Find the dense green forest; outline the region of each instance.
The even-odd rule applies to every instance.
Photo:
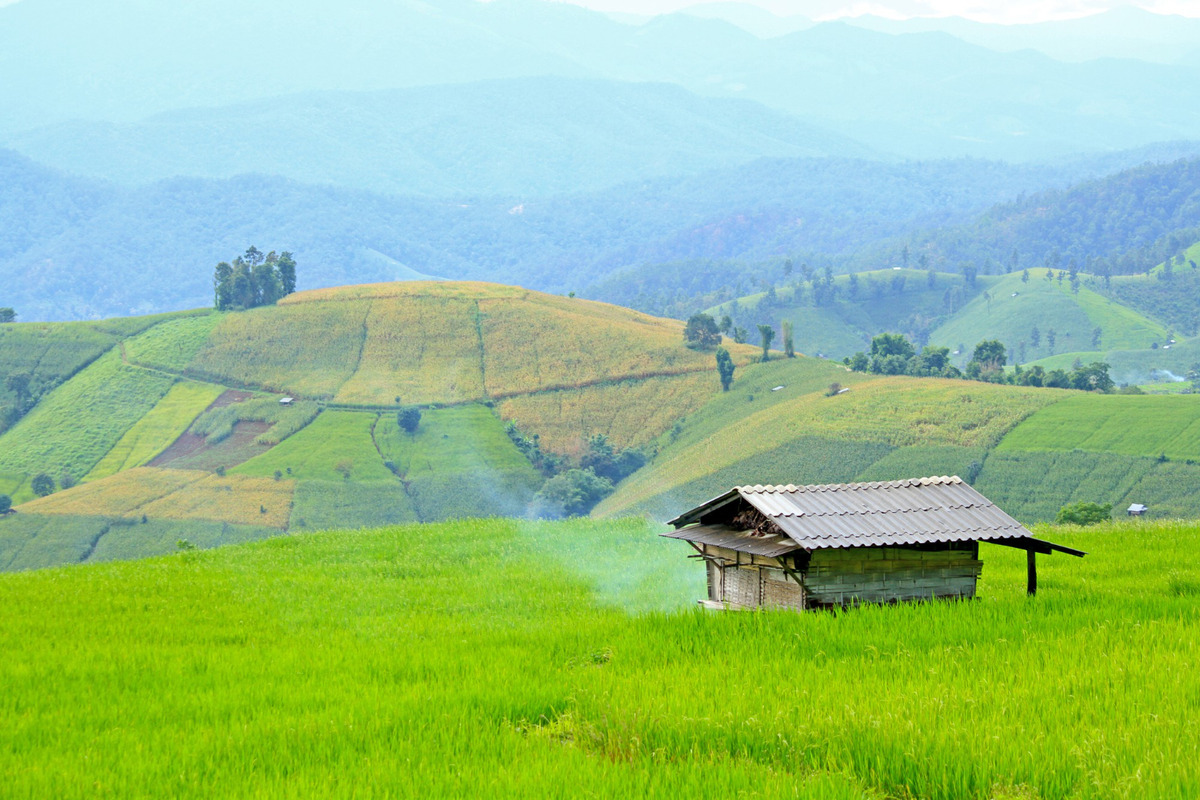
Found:
[[[740,258],[696,258],[646,265],[618,272],[592,286],[591,292],[602,299],[627,304],[648,312],[683,317],[698,310],[776,286],[781,287],[820,274],[826,267],[836,274],[888,268],[904,268],[973,275],[998,275],[1047,266],[1065,273],[1074,270],[1107,277],[1105,292],[1111,287],[1113,276],[1143,273],[1166,261],[1189,264],[1183,253],[1200,238],[1200,159],[1178,159],[1168,163],[1141,165],[1104,178],[1085,181],[1066,189],[1054,189],[993,206],[968,223],[948,225],[898,237],[879,236],[876,241],[853,249],[804,250],[798,237],[789,248],[778,236],[776,253],[748,248]],[[1173,305],[1170,299],[1156,295],[1158,302]]]
[[[65,175],[8,151],[0,151],[0,276],[8,290],[0,303],[15,308],[23,320],[88,318],[211,304],[210,266],[253,241],[286,241],[306,267],[300,288],[433,276],[508,281],[557,292],[571,291],[655,313],[686,317],[695,310],[785,281],[784,262],[843,271],[855,265],[855,254],[884,238],[877,258],[901,265],[905,230],[958,224],[1023,191],[1061,184],[1120,162],[1178,150],[1169,148],[1053,165],[1010,165],[970,160],[900,163],[827,159],[771,159],[694,176],[658,180],[600,192],[545,198],[462,198],[461,202],[377,194],[251,174],[226,180],[178,178],[130,188]],[[1177,178],[1180,193],[1192,193],[1193,163],[1154,167],[1164,187]],[[1139,221],[1151,242],[1172,231],[1173,219]],[[1089,214],[1119,220],[1120,205],[1097,199]],[[1110,196],[1104,182],[1089,184],[1098,198]],[[1063,216],[1064,237],[1078,228]],[[910,266],[920,260],[915,248],[910,248]]]

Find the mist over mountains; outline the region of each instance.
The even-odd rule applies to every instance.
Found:
[[[791,256],[841,270],[873,266],[908,241],[923,241],[949,261],[993,251],[962,238],[979,235],[1031,253],[1035,245],[987,227],[987,209],[1151,163],[1164,165],[1200,154],[1200,22],[1125,9],[1070,22],[1004,27],[951,19],[896,22],[867,17],[832,23],[778,18],[752,6],[721,2],[649,19],[620,18],[542,0],[404,0],[135,3],[107,0],[80,6],[68,0],[19,0],[0,13],[0,239],[0,304],[18,306],[22,319],[59,319],[148,312],[211,302],[210,265],[255,243],[280,243],[298,254],[301,288],[429,276],[504,281],[555,292],[596,290],[623,302],[634,295],[620,275],[671,275],[687,260],[725,259],[732,275]],[[1147,222],[1136,245],[1192,226],[1189,204],[1176,204],[1167,219]],[[1070,227],[1089,220],[1065,211],[1029,241],[1083,241]],[[1076,190],[1074,205],[1108,220],[1103,181]],[[1192,196],[1191,171],[1166,169],[1157,187]],[[1120,251],[1107,229],[1104,255]]]
[[[593,190],[633,180],[694,173],[765,157],[879,157],[871,148],[744,99],[703,98],[672,85],[551,78],[528,78],[369,92],[310,93],[216,108],[166,112],[137,123],[61,123],[14,136],[11,146],[37,160],[71,172],[135,185],[178,175],[219,178],[254,172],[276,174],[300,181],[344,186],[401,195],[540,195]]]
[[[0,9],[0,131],[11,134],[70,119],[130,122],[172,109],[219,106],[310,91],[363,91],[509,78],[550,76],[675,84],[699,95],[750,99],[886,152],[923,158],[963,155],[997,158],[1037,158],[1086,150],[1124,148],[1200,134],[1200,73],[1193,64],[1103,60],[1067,63],[1028,49],[1001,53],[939,31],[895,34],[836,21],[765,40],[726,21],[674,13],[635,26],[577,7],[534,0],[399,2],[372,0],[235,3],[230,0],[195,0],[186,3],[145,4],[103,0],[78,8],[69,0],[24,0]]]

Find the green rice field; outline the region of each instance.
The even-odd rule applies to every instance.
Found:
[[[702,571],[682,543],[662,541],[643,521],[545,523],[493,520],[306,535],[148,560],[0,575],[0,783],[5,797],[741,797],[1091,800],[1200,797],[1200,558],[1200,527],[1190,523],[1128,523],[1092,529],[1038,529],[1046,538],[1089,551],[1082,560],[1056,556],[1040,559],[1041,593],[1024,596],[1024,554],[987,544],[977,600],[864,607],[841,613],[701,613]]]

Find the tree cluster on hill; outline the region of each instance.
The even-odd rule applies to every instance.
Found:
[[[511,420],[506,426],[506,433],[516,446],[547,479],[534,497],[530,512],[537,517],[556,518],[586,515],[602,499],[612,493],[616,484],[645,464],[647,460],[646,455],[636,447],[617,451],[605,435],[596,433],[588,441],[587,450],[576,463],[560,455],[542,451],[537,433],[527,438]]]
[[[274,304],[281,298],[295,291],[296,281],[296,263],[291,253],[287,251],[278,254],[274,251],[264,254],[252,245],[244,254],[235,258],[231,264],[223,261],[215,267],[213,281],[215,309],[220,310],[236,310]]]
[[[843,360],[854,371],[888,375],[954,378],[1005,384],[1111,392],[1116,387],[1109,374],[1109,364],[1102,362],[1093,362],[1087,365],[1078,364],[1069,372],[1060,369],[1046,370],[1038,364],[1025,370],[1018,365],[1010,372],[1006,370],[1007,354],[1003,344],[995,340],[983,340],[976,346],[965,369],[961,370],[950,364],[948,347],[926,346],[918,353],[914,345],[902,334],[884,333],[873,337],[870,353],[859,352]]]

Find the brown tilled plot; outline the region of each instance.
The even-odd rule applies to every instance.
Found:
[[[256,438],[269,429],[270,423],[243,421],[235,424],[232,434],[216,444],[210,445],[204,436],[185,432],[165,450],[149,462],[147,466],[158,467],[169,466],[176,469],[212,470],[219,466],[233,467],[265,451],[270,447],[255,443]],[[223,407],[246,400],[253,396],[251,392],[230,389],[221,394],[206,410]]]

